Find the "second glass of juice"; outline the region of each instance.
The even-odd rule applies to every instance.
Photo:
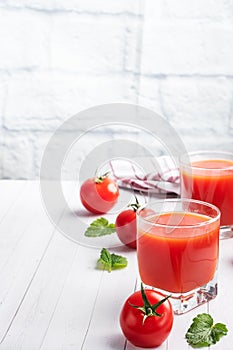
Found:
[[[201,201],[184,199],[166,199],[164,200],[152,202],[138,211],[137,216],[137,232],[138,230],[137,250],[138,264],[140,276],[143,283],[160,291],[165,295],[171,295],[170,302],[171,300],[175,314],[182,314],[216,297],[217,293],[217,281],[216,274],[218,262],[219,250],[219,240],[220,212],[218,208],[213,205]]]
[[[190,198],[204,201],[213,204],[219,208],[221,212],[221,226],[229,226],[233,225],[233,153],[220,151],[198,151],[196,152],[192,152],[185,154],[180,157],[181,187],[181,197],[186,198]]]

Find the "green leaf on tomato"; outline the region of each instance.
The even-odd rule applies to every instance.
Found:
[[[111,223],[109,223],[107,219],[103,217],[101,217],[92,222],[88,228],[86,230],[84,234],[88,237],[98,237],[111,234],[115,232],[115,224]]]

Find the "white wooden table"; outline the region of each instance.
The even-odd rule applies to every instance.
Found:
[[[58,232],[47,216],[42,205],[39,186],[39,182],[11,181],[0,181],[0,339],[0,350],[7,350],[72,350],[126,350],[137,349],[125,340],[119,326],[119,313],[124,301],[140,284],[137,271],[136,253],[123,248],[122,252],[127,257],[129,262],[126,269],[110,273],[94,269],[99,255],[99,250],[78,245],[66,238]],[[184,350],[189,348],[184,338],[185,333],[193,318],[199,312],[210,312],[216,322],[222,322],[227,324],[230,333],[216,345],[210,348],[217,350],[233,350],[233,239],[220,242],[221,256],[219,267],[219,294],[215,300],[195,310],[184,315],[175,317],[173,329],[167,341],[158,350]]]

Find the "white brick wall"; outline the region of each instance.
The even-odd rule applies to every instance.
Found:
[[[92,77],[87,75],[86,77],[79,73],[67,74],[62,72],[56,73],[49,71],[41,73],[21,72],[20,74],[16,74],[8,79],[8,90],[5,111],[5,126],[11,130],[28,130],[53,131],[60,125],[62,121],[79,111],[95,105],[110,102],[114,102],[116,98],[122,102],[134,97],[134,92],[131,88],[131,79],[127,77],[124,78],[118,75],[113,75],[110,80],[109,76],[98,76]]]
[[[51,12],[60,11],[65,12],[69,11],[73,11],[79,13],[90,13],[97,14],[101,13],[112,14],[119,14],[123,13],[138,14],[139,12],[139,2],[134,0],[121,0],[115,1],[97,0],[99,1],[87,0],[83,1],[83,0],[30,0],[1,0],[6,5],[15,8],[26,8],[38,10],[43,10]]]
[[[49,52],[48,42],[49,36],[49,18],[47,14],[34,13],[31,11],[19,11],[10,9],[4,9],[2,8],[0,12],[0,49],[1,47],[0,64],[1,70],[6,70],[25,69],[30,70],[44,68],[44,69],[48,67]]]
[[[47,141],[58,126],[65,120],[83,109],[104,103],[117,102],[138,103],[163,115],[177,130],[189,150],[204,148],[219,148],[233,151],[233,0],[197,0],[192,2],[184,0],[97,0],[0,0],[0,174],[0,178],[38,178],[41,158]],[[101,140],[105,131],[99,131],[97,138]]]
[[[181,79],[176,77],[161,79],[161,96],[164,111],[173,125],[175,126],[179,124],[179,129],[188,133],[192,127],[197,131],[201,131],[206,134],[212,131],[215,132],[227,133],[228,126],[227,126],[230,109],[230,103],[233,93],[233,89],[232,80],[225,78],[204,78],[198,77],[194,80],[189,78],[185,78]],[[184,123],[180,123],[183,118]],[[176,92],[174,96],[174,91]]]

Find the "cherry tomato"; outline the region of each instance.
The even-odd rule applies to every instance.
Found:
[[[153,290],[148,289],[144,290],[142,285],[141,290],[134,293],[125,301],[120,314],[120,325],[123,333],[128,340],[135,346],[147,348],[160,346],[167,338],[172,328],[174,316],[171,304],[167,296],[166,298],[161,294]],[[164,299],[163,303],[159,302]]]
[[[116,203],[119,196],[119,189],[115,181],[107,176],[105,175],[96,178],[90,178],[85,181],[82,185],[80,189],[80,198],[82,203],[87,210],[93,213],[102,214],[108,212]]]
[[[116,231],[119,238],[122,243],[131,248],[136,249],[136,213],[134,209],[127,209],[122,212],[117,216],[115,224]]]
[[[135,197],[135,203],[129,205],[130,209],[128,209],[123,211],[117,216],[115,224],[116,231],[119,238],[122,243],[131,248],[136,249],[137,245],[137,229],[136,216],[137,216],[136,212],[140,207],[139,201],[138,200],[136,196]],[[154,213],[151,209],[143,208],[139,213],[140,216],[146,216],[150,215]]]

